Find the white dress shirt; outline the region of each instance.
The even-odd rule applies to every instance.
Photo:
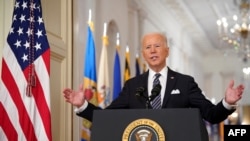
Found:
[[[168,69],[169,68],[165,67],[159,72],[155,72],[151,69],[149,69],[148,84],[148,96],[151,96],[151,91],[153,87],[153,82],[155,78],[155,74],[158,73],[162,74],[161,75],[159,78],[159,79],[161,86],[161,93],[160,91],[161,99],[161,104],[163,103],[163,99],[165,94],[166,85],[167,81],[167,77]]]

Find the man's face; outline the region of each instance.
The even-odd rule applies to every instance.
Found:
[[[142,53],[145,60],[148,63],[149,67],[155,71],[160,71],[166,64],[166,58],[167,58],[169,53],[169,49],[167,46],[167,44],[164,37],[162,35],[158,34],[151,34],[144,36],[144,37],[142,41]]]

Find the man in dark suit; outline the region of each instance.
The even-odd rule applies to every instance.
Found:
[[[148,107],[154,108],[154,100],[150,101],[149,105],[146,105],[148,99],[151,95],[151,90],[155,87],[153,83],[158,83],[158,85],[162,86],[160,90],[158,99],[159,108],[199,108],[202,116],[204,119],[212,123],[218,123],[222,121],[235,110],[235,106],[242,96],[245,87],[241,84],[234,88],[234,81],[232,80],[229,84],[227,88],[225,93],[225,97],[216,105],[212,104],[209,100],[206,99],[201,90],[198,86],[193,77],[176,72],[167,67],[166,60],[169,55],[169,48],[167,44],[167,39],[163,34],[159,33],[151,33],[145,35],[142,39],[142,52],[143,56],[149,67],[149,70],[139,76],[130,79],[125,83],[123,88],[118,98],[113,101],[107,108],[110,109],[142,109]],[[63,91],[66,101],[72,104],[77,107],[76,111],[78,115],[92,121],[93,111],[96,109],[102,109],[97,107],[90,103],[85,99],[84,94],[81,86],[80,89],[77,91],[67,88]],[[142,88],[141,93],[142,94],[138,94],[138,88]],[[155,74],[160,74],[156,76]]]

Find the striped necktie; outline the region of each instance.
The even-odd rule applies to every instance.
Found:
[[[156,96],[154,100],[153,98],[152,104],[152,108],[155,109],[160,109],[161,107],[161,95],[160,93],[157,97]],[[153,88],[158,84],[160,84],[159,77],[162,75],[160,73],[156,73],[155,76],[155,78],[153,82]]]

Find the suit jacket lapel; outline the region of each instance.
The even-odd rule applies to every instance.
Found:
[[[170,96],[171,90],[173,90],[175,84],[177,80],[175,75],[177,74],[172,70],[169,68],[168,67],[168,72],[166,86],[165,94],[162,106],[164,108],[166,105],[168,101]]]

